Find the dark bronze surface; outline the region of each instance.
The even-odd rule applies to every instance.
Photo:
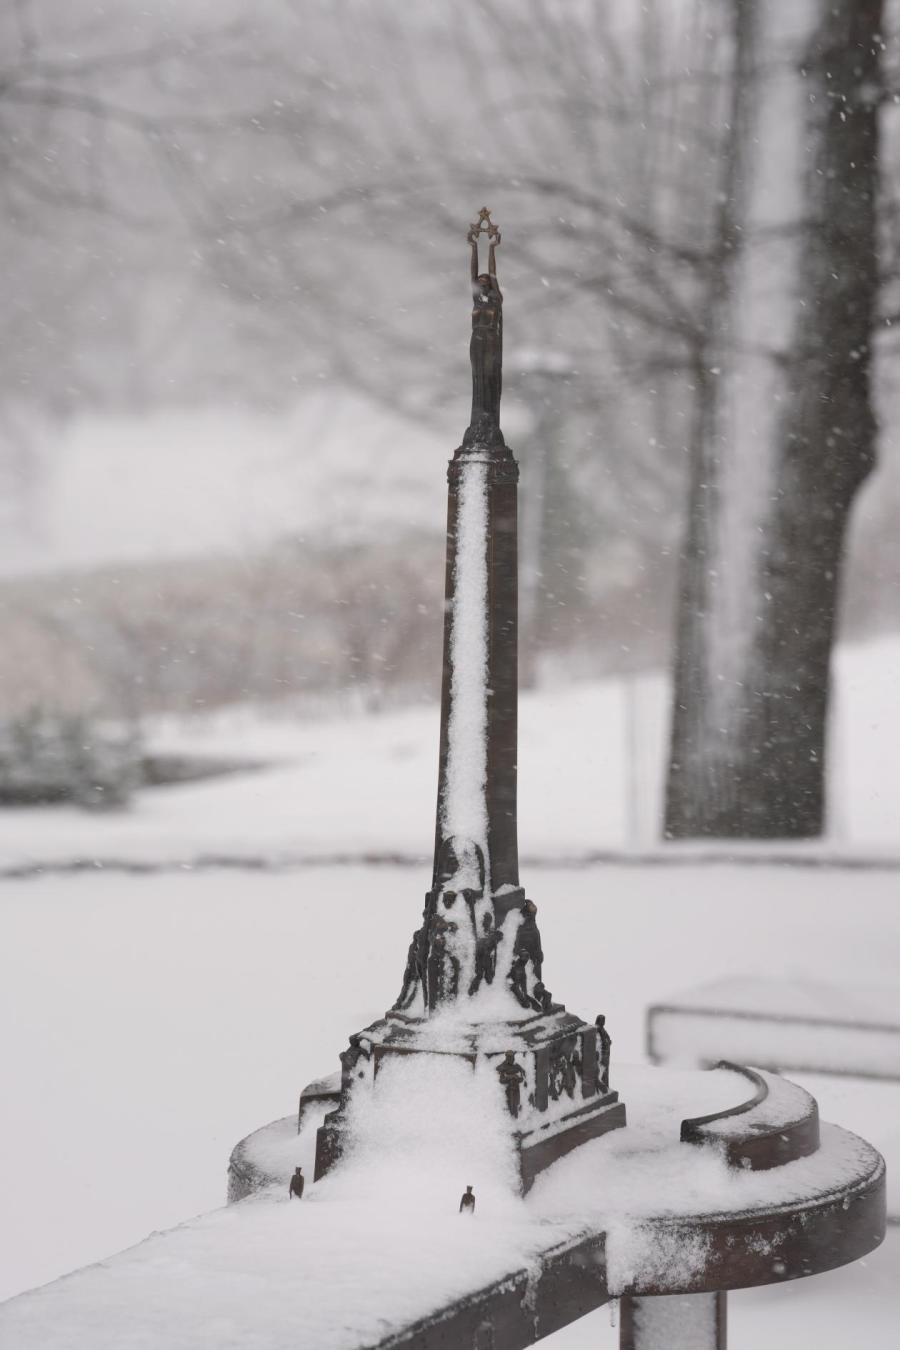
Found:
[[[527,1193],[540,1173],[581,1145],[626,1125],[626,1105],[619,1101],[617,1093],[613,1092],[580,1108],[564,1118],[565,1127],[543,1135],[540,1126],[521,1138],[519,1144],[519,1166],[523,1193]]]
[[[448,468],[448,498],[444,644],[438,796],[432,889],[438,888],[441,853],[446,844],[440,815],[446,787],[448,732],[452,700],[452,614],[455,589],[458,499],[461,470],[472,458],[487,465],[488,522],[487,557],[488,596],[487,601],[488,657],[487,759],[488,867],[492,893],[506,886],[518,886],[517,809],[518,570],[517,514],[518,466],[503,439],[499,424],[500,393],[502,386],[502,297],[497,280],[495,251],[501,236],[485,207],[467,234],[471,249],[471,277],[475,298],[470,349],[473,392],[471,422]],[[478,241],[483,235],[489,239],[488,273],[478,272]]]
[[[395,1334],[366,1346],[363,1350],[523,1350],[608,1301],[605,1277],[605,1240],[603,1234],[588,1234],[554,1248],[536,1260],[533,1266],[514,1273]]]
[[[628,1292],[649,1295],[665,1292],[713,1292],[784,1282],[820,1273],[853,1262],[879,1246],[885,1233],[885,1170],[882,1158],[870,1147],[856,1178],[845,1185],[837,1185],[805,1201],[750,1209],[738,1214],[700,1215],[680,1220],[665,1218],[653,1220],[653,1227],[676,1251],[682,1242],[706,1242],[704,1265],[677,1290],[661,1290],[655,1280],[637,1281]]]
[[[764,1078],[753,1070],[722,1060],[717,1067],[742,1075],[752,1090],[752,1095],[737,1106],[705,1116],[687,1119],[681,1123],[681,1142],[720,1147],[731,1166],[760,1170],[776,1167],[815,1153],[820,1144],[818,1107],[814,1097],[794,1085],[794,1095],[800,1098],[793,1111],[775,1119],[765,1119],[759,1110],[769,1097],[769,1088]]]
[[[488,503],[487,604],[488,653],[487,762],[486,799],[488,819],[488,868],[493,892],[504,886],[518,887],[517,792],[518,589],[517,499],[519,466],[506,446],[483,452],[488,461],[487,485]],[[452,615],[455,586],[459,474],[467,453],[462,447],[456,451],[448,471],[447,560],[445,578],[445,611],[439,757],[439,775],[432,888],[438,887],[442,850],[446,844],[440,810],[446,789],[449,723],[452,705]]]

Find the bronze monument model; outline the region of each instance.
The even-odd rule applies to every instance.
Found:
[[[315,1176],[320,1179],[340,1157],[345,1113],[357,1082],[373,1083],[386,1056],[436,1050],[494,1064],[505,1095],[510,1131],[517,1148],[522,1191],[528,1191],[538,1173],[579,1144],[625,1124],[625,1108],[608,1086],[607,1044],[596,1027],[566,1011],[545,986],[537,909],[519,884],[517,833],[517,464],[501,433],[503,299],[495,270],[500,233],[485,207],[469,231],[473,301],[471,343],[472,419],[449,465],[445,628],[438,791],[433,872],[421,922],[412,937],[397,1001],[383,1019],[353,1036],[343,1059],[341,1101],[319,1130]],[[430,1025],[426,1045],[421,1034],[429,1021],[456,1013],[444,1043]],[[487,271],[479,272],[479,246],[488,240]]]
[[[477,221],[470,227],[468,238],[471,249],[471,276],[473,296],[472,335],[470,344],[473,390],[470,424],[464,436],[463,446],[504,444],[499,422],[499,410],[502,391],[502,296],[496,276],[496,249],[501,241],[500,231],[492,221],[487,208],[482,208]],[[485,233],[489,239],[487,273],[479,273],[479,240]]]
[[[620,1350],[725,1350],[727,1290],[800,1278],[857,1260],[881,1242],[885,1221],[885,1163],[871,1146],[835,1126],[820,1127],[817,1105],[809,1093],[773,1074],[724,1064],[718,1068],[717,1111],[687,1115],[680,1106],[711,1099],[705,1072],[629,1069],[630,1126],[610,1079],[611,1038],[602,1013],[590,1025],[567,1011],[546,989],[537,908],[519,884],[516,820],[517,662],[517,464],[500,431],[503,299],[495,270],[500,234],[485,207],[469,231],[473,305],[470,349],[473,394],[471,421],[449,467],[445,627],[439,766],[433,873],[420,923],[411,936],[397,1000],[384,1017],[350,1037],[339,1075],[312,1083],[301,1094],[299,1119],[274,1122],[238,1144],[231,1158],[229,1199],[238,1200],[288,1180],[286,1144],[316,1119],[315,1180],[341,1164],[351,1102],[365,1109],[366,1093],[377,1099],[379,1071],[390,1058],[444,1055],[468,1064],[496,1089],[497,1109],[514,1149],[522,1195],[557,1160],[522,1210],[546,1236],[525,1265],[511,1263],[501,1279],[471,1287],[452,1301],[426,1298],[419,1318],[384,1319],[353,1343],[357,1350],[522,1350],[615,1297],[621,1298]],[[577,1177],[577,1214],[565,1185],[557,1207],[545,1229],[541,1227],[556,1180]],[[458,1212],[473,1215],[476,1198],[468,1185]],[[488,244],[487,271],[479,271],[479,247]],[[302,1212],[310,1223],[327,1196]]]
[[[516,464],[499,431],[503,311],[494,258],[500,238],[485,208],[470,232],[475,293],[472,334],[473,409],[470,426],[450,465],[443,695],[434,867],[420,925],[412,936],[397,1002],[382,1018],[350,1038],[338,1072],[303,1089],[299,1116],[273,1122],[237,1144],[229,1168],[229,1200],[255,1199],[237,1212],[203,1215],[128,1251],[0,1306],[2,1344],[67,1350],[74,1326],[87,1326],[95,1350],[119,1350],[136,1327],[152,1326],[156,1345],[195,1345],[198,1332],[267,1350],[523,1350],[613,1298],[621,1299],[620,1350],[725,1350],[727,1290],[803,1278],[854,1261],[879,1245],[885,1226],[885,1162],[867,1142],[820,1120],[813,1096],[776,1074],[726,1064],[709,1072],[617,1066],[618,1082],[628,1081],[629,1118],[609,1083],[611,1040],[602,1014],[590,1025],[565,1010],[546,989],[537,910],[519,885],[516,832]],[[386,1102],[388,1125],[372,1151],[351,1157],[348,1121],[375,1119]],[[445,1176],[430,1149],[461,1123],[460,1173]],[[309,1197],[301,1166],[315,1142],[315,1178],[337,1172]],[[436,1057],[453,1093],[430,1096]],[[504,1168],[517,1159],[519,1191],[527,1198],[509,1197]],[[405,1173],[406,1151],[420,1145],[420,1170]],[[479,1133],[486,1125],[497,1148],[481,1158]],[[371,1170],[382,1189],[353,1194]],[[488,237],[488,272],[478,271],[478,247]]]

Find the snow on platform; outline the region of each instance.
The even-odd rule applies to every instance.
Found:
[[[866,1137],[882,1152],[888,1162],[887,1211],[892,1222],[900,1222],[900,992],[896,984],[852,984],[841,979],[777,978],[759,975],[713,980],[669,996],[650,1008],[647,1022],[648,1050],[655,1061],[669,1064],[704,1065],[723,1059],[761,1064],[788,1074],[815,1095],[824,1118],[835,1119]]]
[[[684,1119],[735,1109],[754,1094],[754,1085],[744,1074],[724,1069],[701,1071],[655,1068],[627,1064],[616,1067],[612,1082],[627,1106],[628,1126],[585,1144],[541,1175],[523,1205],[532,1214],[561,1223],[576,1219],[576,1228],[612,1229],[630,1220],[747,1211],[764,1204],[798,1204],[814,1190],[840,1186],[853,1178],[871,1151],[864,1140],[825,1124],[820,1152],[768,1171],[735,1171],[716,1146],[685,1145],[679,1139]],[[469,1125],[474,1087],[463,1088],[459,1120],[438,1087],[449,1070],[474,1083],[471,1069],[441,1065],[435,1074],[405,1064],[394,1070],[410,1076],[396,1113],[372,1100],[364,1109],[376,1108],[377,1139],[367,1154],[374,1168],[382,1157],[396,1156],[397,1175],[403,1174],[417,1141],[432,1135],[426,1154],[442,1173],[451,1163],[445,1136],[450,1133],[461,1167],[479,1168],[475,1193],[488,1186],[491,1205],[509,1202],[495,1183],[504,1170],[504,1160],[488,1156],[481,1135],[487,1132],[489,1102],[482,1103],[477,1130],[460,1153],[459,1141]],[[297,1163],[310,1173],[318,1116],[297,1135],[295,1117],[287,1117],[261,1129],[245,1141],[246,1161],[285,1191]],[[788,1080],[762,1072],[768,1095],[752,1116],[756,1126],[787,1119],[806,1101],[806,1094]],[[747,1115],[738,1115],[716,1122],[720,1133],[746,1127]],[[416,1194],[438,1200],[440,1192],[427,1180]],[[416,1091],[422,1093],[422,1115],[416,1113]],[[382,1068],[379,1087],[388,1071]]]
[[[0,886],[4,943],[0,947],[0,1022],[9,1029],[0,1051],[3,1138],[9,1159],[0,1218],[0,1298],[88,1263],[224,1201],[228,1157],[235,1143],[266,1122],[294,1113],[302,1086],[335,1070],[349,1034],[379,1017],[399,993],[406,949],[430,876],[428,867],[353,867],[278,873],[208,871],[134,876],[102,872],[7,881]],[[613,1067],[643,1054],[645,1008],[674,990],[718,976],[755,973],[788,979],[839,978],[851,961],[859,979],[887,986],[900,968],[900,913],[892,874],[780,868],[611,867],[524,872],[528,892],[538,904],[548,984],[571,1010],[589,1019],[603,1010],[613,1037]],[[872,1122],[822,1098],[822,1115],[880,1143]],[[734,912],[753,913],[753,924],[736,934]]]
[[[609,1283],[612,1290],[648,1279],[676,1290],[695,1278],[707,1258],[702,1244],[658,1238],[654,1217],[694,1215],[741,1216],[759,1207],[802,1207],[819,1195],[854,1183],[873,1163],[872,1151],[852,1135],[827,1127],[819,1153],[764,1173],[728,1168],[717,1149],[678,1143],[680,1120],[686,1113],[731,1107],[746,1094],[746,1079],[724,1070],[703,1074],[641,1068],[620,1071],[615,1083],[628,1099],[631,1124],[579,1149],[544,1173],[525,1202],[516,1193],[500,1085],[450,1057],[401,1061],[383,1070],[385,1090],[357,1114],[352,1154],[299,1202],[288,1199],[286,1184],[149,1238],[138,1246],[0,1306],[0,1339],[17,1350],[192,1350],[196,1347],[343,1350],[373,1345],[390,1332],[534,1263],[562,1242],[590,1232],[608,1232]],[[475,1218],[457,1214],[458,1191],[472,1182],[477,1199]]]
[[[320,1184],[308,1183],[302,1201],[289,1200],[286,1179],[298,1161],[311,1162],[316,1123],[314,1119],[290,1145],[282,1127],[274,1153],[284,1170],[283,1183],[254,1197],[154,1236],[131,1250],[0,1306],[0,1342],[25,1350],[135,1350],[248,1347],[264,1350],[348,1350],[377,1342],[390,1331],[529,1265],[540,1252],[578,1234],[574,1224],[536,1218],[516,1196],[514,1160],[501,1086],[494,1073],[475,1075],[466,1063],[443,1055],[393,1062],[382,1069],[377,1100],[352,1120],[353,1154]],[[473,1183],[478,1200],[475,1218],[457,1213],[465,1185]]]
[[[311,1198],[300,1203],[269,1194],[205,1215],[168,1232],[151,1236],[137,1247],[0,1306],[0,1343],[13,1350],[98,1350],[231,1350],[301,1350],[353,1350],[430,1311],[435,1306],[514,1271],[540,1247],[543,1234],[540,1224],[482,1221],[468,1223],[455,1213],[454,1197],[449,1194],[446,1216],[428,1215],[428,1241],[423,1241],[422,1218],[407,1206],[380,1214],[349,1202],[330,1205]]]
[[[405,1203],[379,1212],[352,1202],[350,1196],[327,1204],[324,1194],[299,1203],[271,1193],[204,1215],[168,1232],[154,1235],[133,1249],[0,1306],[0,1344],[13,1350],[249,1350],[349,1350],[375,1342],[392,1330],[471,1290],[502,1277],[529,1261],[547,1240],[548,1227],[528,1220],[469,1220],[456,1214],[456,1198],[448,1188],[446,1213],[428,1215],[426,1241],[423,1212]]]

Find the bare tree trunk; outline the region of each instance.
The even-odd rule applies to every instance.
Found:
[[[790,393],[777,448],[777,485],[760,561],[763,608],[754,646],[750,686],[752,697],[745,754],[752,771],[742,779],[740,797],[743,833],[765,837],[818,835],[823,831],[825,806],[826,723],[830,682],[830,664],[846,530],[854,496],[875,462],[876,427],[870,388],[871,353],[878,295],[876,225],[882,0],[828,0],[807,57],[808,107],[807,138],[814,149],[806,178],[806,238],[799,275],[800,305],[795,349],[789,372]]]
[[[723,476],[715,448],[709,456],[714,472],[703,489],[704,455],[697,454],[683,575],[666,822],[668,837],[806,837],[822,833],[825,804],[825,744],[830,662],[846,526],[855,493],[874,463],[875,425],[870,392],[870,362],[877,296],[876,237],[881,0],[816,0],[800,72],[806,121],[800,128],[802,191],[791,273],[790,337],[782,351],[777,337],[768,354],[769,379],[757,386],[756,399],[772,399],[770,422],[748,405],[747,386],[729,415],[716,408],[716,418],[745,461]],[[759,362],[759,332],[739,321],[739,337],[723,360],[749,367]],[[755,446],[740,433],[741,408],[745,424],[755,416],[763,433]],[[722,381],[718,398],[735,397],[728,381]],[[700,440],[707,445],[710,429],[700,426]],[[717,448],[726,463],[729,448],[720,441]]]
[[[721,454],[723,407],[731,391],[716,363],[724,348],[734,348],[733,318],[736,277],[745,238],[742,225],[747,214],[747,162],[755,124],[754,111],[757,52],[757,0],[730,0],[732,64],[728,135],[724,144],[715,237],[705,286],[706,337],[695,345],[692,365],[693,423],[691,431],[687,513],[677,609],[673,708],[665,826],[667,837],[689,837],[696,833],[717,833],[708,822],[720,807],[732,772],[728,761],[721,766],[711,744],[718,739],[708,726],[717,675],[708,650],[712,627],[723,621],[716,612],[721,590],[717,550],[723,470]]]

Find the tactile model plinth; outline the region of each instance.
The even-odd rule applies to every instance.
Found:
[[[412,934],[395,1004],[381,1019],[350,1037],[339,1076],[313,1083],[301,1093],[300,1118],[276,1122],[239,1143],[231,1158],[229,1199],[284,1191],[299,1153],[308,1160],[315,1139],[315,1178],[335,1172],[305,1215],[308,1296],[327,1303],[346,1282],[310,1269],[320,1250],[312,1231],[328,1232],[339,1212],[341,1268],[354,1242],[372,1316],[340,1341],[361,1350],[523,1350],[613,1298],[620,1300],[620,1350],[725,1350],[727,1290],[802,1278],[857,1260],[882,1242],[885,1224],[885,1167],[878,1153],[862,1139],[820,1121],[816,1102],[806,1091],[774,1075],[725,1063],[710,1072],[617,1067],[630,1115],[610,1087],[610,1039],[602,1015],[589,1024],[567,1012],[547,990],[536,908],[519,885],[516,826],[516,502],[518,469],[498,427],[502,372],[502,302],[494,258],[500,235],[485,209],[470,232],[474,305],[471,349],[473,402],[470,426],[450,465],[443,692],[434,868],[420,924]],[[488,1136],[501,1147],[475,1177],[485,1207],[460,1224],[456,1201]],[[482,1214],[488,1215],[479,1260],[470,1264]],[[488,272],[478,271],[478,244],[488,235]],[[513,1155],[523,1198],[510,1201]],[[419,1282],[408,1275],[427,1249],[427,1270]],[[439,1158],[450,1142],[454,1167],[443,1176]],[[378,1204],[365,1193],[373,1178],[390,1191],[376,1190]],[[406,1165],[412,1182],[394,1184]],[[394,1300],[402,1271],[402,1307]]]

